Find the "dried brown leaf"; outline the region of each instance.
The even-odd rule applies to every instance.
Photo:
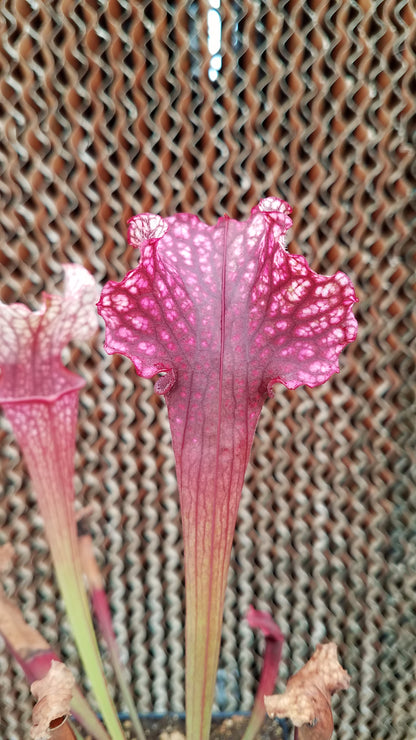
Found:
[[[70,705],[75,685],[75,680],[68,668],[58,661],[52,661],[50,669],[44,678],[31,684],[31,691],[37,701],[32,714],[32,724],[30,736],[31,740],[48,740],[51,736],[51,729],[56,728],[63,724],[69,716],[70,710]]]
[[[14,652],[24,661],[38,652],[47,651],[50,649],[48,644],[42,636],[32,627],[26,623],[17,605],[8,599],[0,584],[0,632]]]
[[[298,673],[289,679],[286,690],[283,694],[265,697],[265,706],[267,714],[271,717],[289,718],[295,726],[299,728],[299,740],[330,740],[333,730],[333,720],[331,706],[331,696],[335,692],[349,687],[350,677],[338,662],[336,643],[328,643],[324,645],[318,645],[314,654]]]
[[[12,570],[15,557],[15,551],[13,545],[9,542],[8,542],[1,546],[0,547],[0,576],[6,575]]]
[[[81,560],[81,565],[86,578],[89,591],[100,590],[104,590],[104,580],[95,557],[92,537],[88,534],[84,534],[78,537],[78,543]]]

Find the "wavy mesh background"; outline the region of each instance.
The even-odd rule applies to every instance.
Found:
[[[243,620],[250,603],[272,611],[287,637],[280,684],[307,659],[318,640],[335,640],[352,679],[351,689],[335,700],[337,739],[411,740],[416,737],[416,577],[414,239],[416,6],[404,0],[298,0],[221,2],[221,71],[212,73],[213,37],[208,38],[208,2],[100,0],[3,0],[0,6],[1,37],[0,64],[1,141],[0,274],[2,300],[35,303],[42,289],[55,290],[64,261],[82,262],[101,281],[120,278],[138,259],[126,245],[126,221],[134,213],[192,211],[211,223],[224,213],[244,219],[262,195],[281,195],[295,207],[290,251],[304,253],[315,269],[329,273],[343,268],[353,279],[359,295],[359,339],[343,355],[341,373],[318,389],[283,390],[264,406],[243,494],[227,595],[216,709],[249,710],[255,689],[262,646]],[[128,360],[104,354],[101,334],[94,345],[75,349],[69,359],[88,380],[81,400],[76,484],[80,503],[93,502],[92,530],[111,596],[115,624],[141,712],[183,710],[183,581],[180,525],[170,435],[163,401],[152,393],[152,383],[138,380]],[[39,628],[79,676],[80,670],[52,573],[40,517],[11,430],[1,418],[0,539],[15,542],[17,567],[5,584],[31,624]],[[0,736],[6,740],[26,738],[31,704],[23,677],[4,650],[0,654]]]

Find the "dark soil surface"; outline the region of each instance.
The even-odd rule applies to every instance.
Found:
[[[184,719],[173,716],[169,716],[161,718],[153,719],[143,717],[142,722],[147,740],[185,740],[185,723]],[[213,718],[210,740],[242,740],[243,734],[248,721],[248,717],[237,715],[220,719]],[[258,734],[256,740],[289,740],[289,733],[284,731],[277,721],[266,719],[261,730]],[[134,740],[134,735],[129,733],[129,724],[127,721],[124,725],[126,736],[129,740]]]

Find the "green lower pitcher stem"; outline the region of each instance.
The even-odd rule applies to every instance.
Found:
[[[146,740],[143,728],[139,719],[136,708],[135,708],[122,664],[121,664],[117,646],[114,642],[109,647],[110,654],[114,671],[116,675],[117,679],[123,699],[130,714],[130,721],[137,736],[137,740]]]
[[[112,740],[124,740],[124,734],[104,676],[102,665],[89,607],[76,545],[71,540],[71,535],[64,529],[56,532],[56,522],[54,522],[55,533],[47,533],[56,575],[78,650],[87,675],[90,681],[105,724]]]
[[[233,525],[225,532],[221,524],[226,518],[225,507],[204,520],[201,514],[197,534],[197,548],[190,547],[190,531],[188,518],[183,518],[185,546],[186,621],[186,735],[191,740],[208,740],[210,732],[212,705],[214,700],[218,662],[220,649],[225,592],[232,540]],[[229,516],[229,520],[234,524],[236,506]]]
[[[186,643],[187,647],[186,656],[186,721],[187,737],[197,740],[208,740],[210,732],[212,707],[214,698],[222,625],[222,602],[218,605],[198,604],[198,615],[193,624],[189,624],[192,620],[187,615]],[[192,612],[189,606],[188,615]]]

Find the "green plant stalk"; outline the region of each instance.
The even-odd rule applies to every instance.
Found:
[[[91,736],[97,740],[109,740],[109,737],[105,729],[79,690],[75,692],[71,701],[71,711],[76,715],[76,719]]]
[[[220,522],[234,521],[234,515],[227,515],[223,509],[221,515],[213,516],[208,514],[203,521],[199,512],[199,525],[194,536],[198,548],[185,550],[186,616],[186,735],[194,740],[207,740],[210,732],[212,704],[214,696],[221,637],[224,599],[232,537],[231,524],[226,534]],[[188,531],[187,521],[183,519],[186,545],[188,545],[192,529]]]
[[[112,624],[111,614],[106,594],[103,588],[91,589],[91,599],[94,613],[101,632],[108,648],[111,660],[121,692],[129,713],[130,719],[138,740],[146,740],[143,728],[139,718],[137,712],[130,689],[127,682],[125,671],[120,659],[120,654]]]
[[[71,701],[71,711],[76,715],[76,719],[89,734],[96,740],[109,740],[109,737],[105,729],[79,690],[75,692]]]
[[[90,597],[93,614],[101,634],[107,646],[115,675],[125,703],[127,707],[132,724],[137,736],[137,740],[145,740],[145,736],[127,679],[125,668],[122,663],[113,624],[111,612],[103,578],[95,557],[93,541],[85,521],[85,514],[82,514],[77,523],[78,543],[83,573],[86,579],[87,587]]]
[[[75,521],[73,537],[72,538],[65,526],[58,528],[55,521],[52,527],[48,527],[45,520],[45,527],[51,552],[58,584],[64,601],[76,644],[87,674],[92,686],[105,723],[112,740],[124,740],[122,728],[115,708],[109,693],[103,670],[88,603],[76,542],[72,541],[75,537]]]
[[[134,704],[123,667],[121,663],[117,643],[116,645],[115,641],[108,645],[112,663],[121,692],[123,698],[129,712],[129,717],[138,740],[146,740],[143,728],[137,713],[137,710]]]
[[[75,728],[73,723],[70,720],[69,722],[70,726],[75,736],[76,740],[83,740],[82,736],[80,734],[76,728]]]

